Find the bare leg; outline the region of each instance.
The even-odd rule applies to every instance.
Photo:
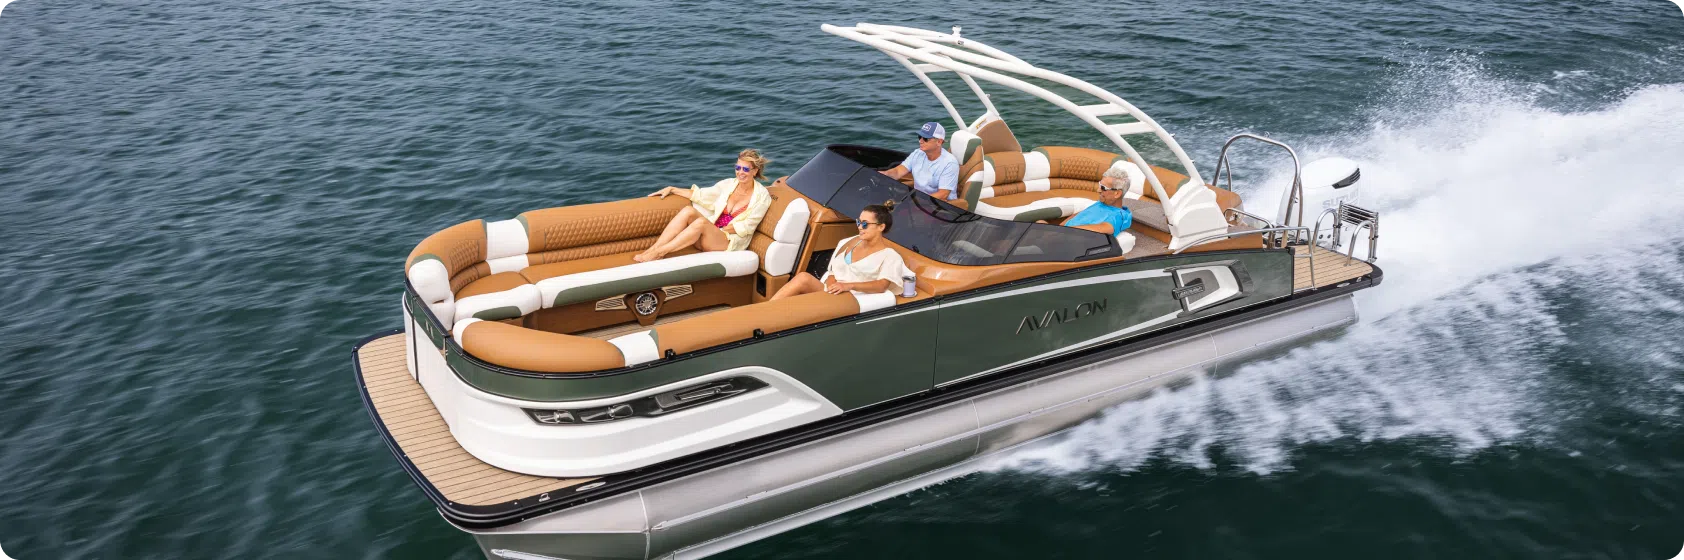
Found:
[[[702,217],[698,211],[692,206],[686,206],[671,220],[655,243],[648,249],[634,256],[633,260],[637,262],[646,262],[660,258],[665,252],[656,253],[656,249],[670,243],[695,220]]]
[[[698,217],[665,244],[652,247],[647,253],[653,254],[648,260],[654,260],[659,259],[672,252],[687,246],[695,245],[702,235],[703,228],[710,228],[714,226],[703,218]]]
[[[694,245],[698,250],[703,252],[712,251],[723,251],[728,249],[730,244],[730,240],[723,230],[704,220],[705,227],[700,228],[700,236]]]
[[[797,274],[774,294],[769,300],[776,300],[803,294],[823,291],[824,285],[814,276],[806,272],[802,272]]]

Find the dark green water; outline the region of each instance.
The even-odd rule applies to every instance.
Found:
[[[1254,362],[1235,374],[1122,406],[1080,427],[995,461],[988,470],[729,552],[725,558],[1671,558],[1684,542],[1684,225],[1684,16],[1671,2],[1256,2],[886,5],[870,9],[837,3],[525,5],[479,2],[139,2],[18,0],[0,19],[0,295],[0,546],[17,558],[474,558],[474,543],[442,522],[378,441],[353,392],[349,348],[360,337],[399,325],[400,259],[427,233],[469,218],[502,219],[526,209],[609,199],[723,177],[737,148],[762,147],[786,174],[828,142],[905,146],[915,125],[943,114],[917,81],[878,52],[817,31],[821,22],[898,21],[940,30],[957,23],[972,37],[1118,92],[1168,126],[1205,167],[1228,134],[1251,130],[1290,140],[1311,158],[1341,153],[1364,161],[1364,197],[1385,211],[1381,256],[1387,283],[1360,300],[1365,322],[1340,335]],[[1026,144],[1097,145],[1098,137],[1050,106],[1001,91],[995,99]],[[1260,151],[1242,163],[1241,189],[1266,209],[1282,169]]]

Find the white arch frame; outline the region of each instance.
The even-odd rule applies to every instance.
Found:
[[[1034,66],[1009,54],[971,39],[962,38],[957,25],[950,34],[908,27],[859,23],[852,27],[821,25],[823,31],[877,48],[906,67],[938,98],[954,121],[974,133],[990,117],[999,118],[999,114],[988,96],[974,80],[979,79],[1028,93],[1053,104],[1081,119],[1103,135],[1144,171],[1150,171],[1150,165],[1123,136],[1151,133],[1167,146],[1187,173],[1190,185],[1205,185],[1193,163],[1170,133],[1139,109],[1117,95],[1084,81]],[[929,77],[928,73],[950,71],[959,75],[986,108],[983,115],[967,123],[945,94]],[[1080,105],[1058,94],[1025,81],[1017,76],[1042,79],[1070,87],[1104,101],[1094,105]],[[1170,198],[1155,173],[1147,172],[1146,178],[1167,215]],[[1138,122],[1107,124],[1098,117],[1128,114]]]

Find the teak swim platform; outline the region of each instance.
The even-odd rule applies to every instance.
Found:
[[[1249,134],[1234,138],[1280,146],[1299,170],[1273,218],[1246,211],[1240,196],[1205,180],[1168,132],[1124,99],[1088,83],[1040,68],[953,32],[863,24],[822,30],[877,48],[904,66],[931,89],[956,125],[945,147],[961,163],[957,200],[937,200],[885,175],[908,153],[869,146],[833,144],[769,187],[773,201],[745,251],[681,252],[643,264],[630,257],[650,246],[687,200],[644,198],[527,211],[507,220],[465,222],[427,236],[404,261],[403,328],[366,338],[355,350],[355,371],[366,408],[389,448],[447,520],[472,534],[491,558],[646,558],[703,556],[970,471],[979,458],[1069,427],[1116,403],[1355,320],[1354,292],[1380,283],[1382,272],[1374,266],[1379,214],[1356,205],[1356,164],[1331,158],[1302,166],[1286,145]],[[813,293],[773,301],[769,297],[800,271],[822,274],[832,248],[853,233],[862,208],[896,200],[888,243],[917,275],[914,293]],[[1081,118],[1103,137],[1108,147],[1022,146],[982,88],[982,82],[1028,92]],[[1098,182],[1108,171],[1124,180],[1133,224],[1114,235],[1056,225],[1101,198]],[[984,114],[966,121],[929,75],[953,72],[980,100]],[[1170,161],[1148,162],[1129,140],[1150,137]],[[1038,85],[1050,82],[1092,98],[1080,103]],[[1227,145],[1215,171],[1226,170]]]

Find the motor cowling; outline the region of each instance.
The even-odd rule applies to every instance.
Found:
[[[1337,208],[1341,202],[1358,204],[1360,170],[1356,161],[1340,157],[1330,157],[1311,162],[1301,167],[1301,179],[1303,190],[1303,225],[1312,226],[1324,210]],[[1278,217],[1277,223],[1289,223],[1285,212],[1287,206],[1284,202],[1281,206],[1283,214]],[[1299,217],[1294,209],[1293,219]],[[1285,195],[1290,197],[1290,192]]]

